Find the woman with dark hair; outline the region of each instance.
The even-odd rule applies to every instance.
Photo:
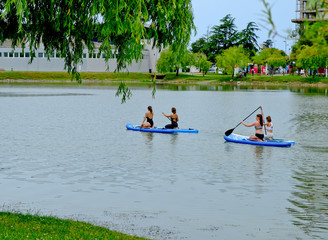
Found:
[[[255,135],[250,136],[249,140],[254,141],[264,141],[263,126],[263,112],[262,107],[260,107],[261,109],[262,114],[257,114],[256,117],[256,121],[250,124],[247,124],[242,121],[241,123],[245,126],[248,127],[255,127]]]
[[[179,120],[178,115],[176,113],[176,108],[172,107],[171,112],[172,110],[172,114],[170,115],[166,115],[163,111],[162,113],[165,117],[170,118],[171,122],[171,124],[167,124],[165,127],[165,128],[172,129],[178,129],[178,123],[177,123]]]
[[[151,106],[148,106],[148,110],[145,115],[145,116],[141,125],[141,128],[152,128],[154,127],[153,118],[153,111]],[[145,120],[147,120],[146,124],[145,122],[144,124]]]

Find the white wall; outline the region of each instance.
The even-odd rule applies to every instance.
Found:
[[[22,48],[17,48],[13,50],[9,41],[6,41],[4,44],[0,45],[0,70],[11,71],[66,71],[64,68],[64,59],[56,57],[56,53],[49,61],[46,57],[39,57],[39,53],[44,53],[44,49],[41,45],[36,54],[36,56],[31,64],[29,65],[30,57],[20,56],[22,52]],[[150,44],[147,44],[143,52],[144,56],[138,63],[134,61],[124,69],[121,71],[138,72],[150,72],[148,71],[156,72],[156,63],[158,59],[160,54],[158,49],[152,49]],[[83,63],[79,64],[77,68],[79,72],[103,72],[107,71],[107,67],[109,67],[108,71],[112,72],[116,69],[117,65],[116,59],[110,59],[106,65],[105,59],[101,56],[98,58],[90,58],[88,53],[85,49],[86,58],[83,58]],[[28,46],[25,50],[25,53],[28,52]]]

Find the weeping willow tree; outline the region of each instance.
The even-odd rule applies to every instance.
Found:
[[[72,0],[0,0],[0,43],[7,39],[11,40],[13,49],[19,45],[28,46],[32,61],[37,48],[43,43],[47,54],[58,51],[65,60],[65,69],[80,82],[80,76],[76,67],[82,60],[83,49],[87,48],[90,53],[95,49],[94,40],[96,39],[101,42],[100,51],[105,54],[107,62],[112,56],[114,51],[117,59],[117,70],[124,68],[134,60],[142,60],[142,52],[145,40],[152,40],[153,47],[164,48],[170,44],[174,52],[188,45],[191,33],[194,28],[191,0]],[[123,96],[129,96],[126,91],[130,92],[127,88],[123,88]]]

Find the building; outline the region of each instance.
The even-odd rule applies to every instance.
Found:
[[[310,9],[309,10],[307,5],[309,1],[310,0],[296,0],[296,12],[297,14],[296,19],[292,19],[292,22],[295,23],[301,24],[305,22],[306,21],[316,21],[320,19],[328,19],[327,9],[320,8],[319,6]]]
[[[49,56],[46,53],[42,44],[40,46],[35,53],[35,57],[32,63],[29,62],[31,58],[28,45],[24,50],[20,47],[13,49],[11,45],[11,41],[6,41],[0,44],[0,70],[5,71],[52,71],[57,72],[66,71],[64,68],[64,59],[60,57],[60,53],[54,52]],[[105,55],[97,52],[100,44],[95,42],[96,50],[90,54],[86,48],[83,52],[82,62],[77,66],[77,70],[81,72],[104,72],[108,70],[112,72],[117,68],[117,62],[114,53],[112,58],[106,64],[105,59]],[[160,54],[158,49],[153,49],[151,43],[147,43],[143,51],[143,58],[138,62],[135,61],[125,69],[120,70],[123,72],[156,72],[156,64]]]

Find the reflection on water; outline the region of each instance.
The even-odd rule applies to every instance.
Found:
[[[263,160],[263,147],[259,146],[255,146],[254,151],[255,151],[255,155],[256,159]]]
[[[295,129],[298,138],[300,142],[301,148],[292,158],[295,165],[292,173],[293,183],[293,188],[290,196],[288,200],[292,206],[286,208],[293,217],[293,224],[299,228],[312,239],[327,239],[328,221],[328,195],[327,191],[328,183],[328,166],[327,162],[328,156],[328,144],[326,138],[328,131],[328,109],[325,101],[321,101],[324,99],[315,95],[318,91],[310,88],[300,92],[305,94],[306,101],[302,101],[300,109],[291,120]]]
[[[156,85],[156,88],[161,89],[171,90],[178,91],[242,91],[261,90],[265,90],[270,91],[274,90],[277,91],[286,90],[295,93],[299,93],[307,95],[323,95],[328,96],[328,87],[301,87],[291,86],[291,87],[283,85],[243,85],[233,83],[235,84],[212,85],[201,85],[203,84],[194,85],[172,84],[168,84],[162,85],[160,84]]]
[[[323,88],[315,87],[291,87],[290,90],[292,92],[299,93],[307,95],[319,95],[317,94],[328,96],[328,88],[322,87]]]
[[[145,144],[152,144],[152,141],[154,137],[154,134],[150,132],[143,132],[141,133],[144,137],[145,135]]]
[[[284,86],[267,86],[247,85],[231,84],[215,85],[211,85],[201,84],[195,85],[187,84],[189,85],[177,84],[166,84],[164,85],[156,85],[156,88],[161,89],[171,90],[178,91],[238,91],[259,90],[288,90],[288,87]]]
[[[53,97],[70,96],[87,96],[92,94],[78,93],[28,93],[10,92],[0,92],[0,98],[3,97],[16,97],[20,98],[21,97]]]
[[[178,138],[178,134],[171,134],[171,139],[170,143],[174,146],[174,145],[176,142]]]
[[[293,205],[288,208],[288,212],[294,217],[293,223],[314,239],[316,238],[321,239],[327,239],[328,221],[328,174],[327,176],[328,169],[320,170],[316,167],[313,169],[302,169],[293,172],[293,177],[296,182],[291,196],[288,201]]]
[[[301,131],[306,128],[311,129],[312,129],[314,134],[318,132],[322,129],[328,128],[328,120],[327,122],[328,116],[328,112],[323,112],[319,109],[318,108],[314,108],[307,111],[308,112],[303,112],[298,114],[295,120],[296,123],[297,121],[296,127],[297,127],[299,131]],[[321,106],[324,107],[326,106]]]

